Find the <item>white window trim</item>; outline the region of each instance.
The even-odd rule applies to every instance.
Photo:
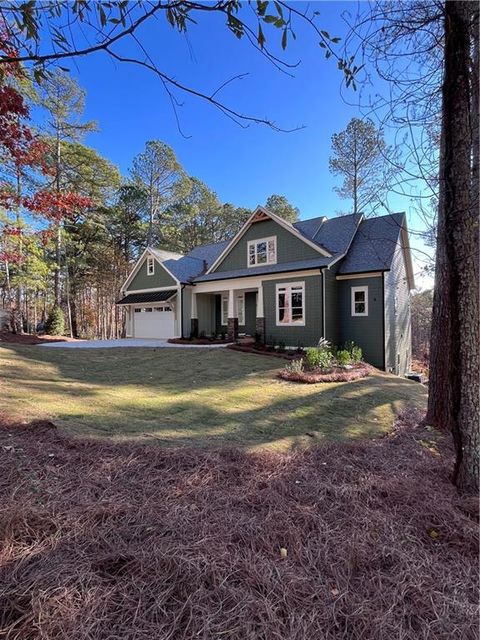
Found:
[[[289,326],[298,327],[304,327],[306,323],[306,308],[305,285],[305,281],[301,281],[299,282],[295,282],[277,283],[276,286],[275,305],[276,303],[276,326],[281,327]],[[302,298],[303,318],[303,322],[292,322],[287,323],[283,322],[280,322],[280,311],[278,302],[279,296],[279,289],[283,288],[287,290],[290,289],[290,296],[291,294],[291,288],[296,287],[302,288]]]
[[[239,326],[245,327],[245,298],[244,293],[238,293],[240,294],[236,294],[236,307],[238,322]],[[243,312],[243,322],[240,322],[239,312],[240,306],[240,304]]]
[[[147,256],[146,262],[147,272],[147,276],[151,276],[154,275],[155,271],[155,260],[153,256]],[[151,270],[150,272],[150,268],[151,266]]]
[[[228,294],[222,294],[221,299],[221,325],[223,326],[227,326],[228,324]],[[226,302],[226,306],[225,308],[225,304]]]
[[[363,317],[368,316],[369,312],[368,297],[368,286],[358,286],[356,287],[351,287],[351,315],[355,317]],[[355,292],[363,292],[365,295],[365,311],[361,313],[355,311]]]
[[[245,297],[244,293],[235,293],[236,299],[237,319],[239,319],[239,325],[243,327],[245,324]],[[221,326],[227,326],[228,322],[228,294],[222,294],[221,299]],[[240,322],[239,315],[239,307],[240,303],[242,305],[243,315],[243,322]],[[226,302],[226,307],[224,306]]]
[[[271,237],[262,238],[251,240],[247,242],[247,266],[250,268],[260,266],[270,265],[277,264],[277,236],[269,236]],[[267,248],[267,261],[263,263],[254,262],[254,264],[250,264],[250,247],[253,246],[255,247],[255,260],[257,256],[257,245],[265,241]],[[274,241],[275,260],[269,260],[268,243],[270,241]]]

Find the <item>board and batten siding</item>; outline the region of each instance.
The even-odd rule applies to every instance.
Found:
[[[247,248],[249,241],[276,236],[277,240],[277,264],[293,262],[303,260],[318,258],[321,254],[273,220],[268,220],[255,223],[251,225],[237,243],[214,270],[216,272],[221,272],[239,269],[244,269],[248,267]]]
[[[351,340],[361,347],[364,359],[371,364],[379,368],[384,368],[384,320],[383,279],[381,275],[367,278],[355,278],[337,281],[338,289],[339,316],[340,326],[340,340],[341,344]],[[352,287],[368,286],[368,316],[353,316],[351,308],[351,295]]]
[[[127,287],[127,291],[150,289],[154,289],[171,286],[176,287],[177,283],[173,277],[165,270],[159,262],[155,260],[154,275],[147,275],[147,256],[146,256],[134,277]]]
[[[339,346],[341,339],[341,325],[339,317],[339,313],[338,290],[340,282],[336,280],[336,276],[338,269],[338,265],[334,265],[332,268],[323,270],[324,275],[325,291],[324,301],[325,305],[325,338],[333,344]]]
[[[386,369],[400,375],[404,375],[409,372],[411,364],[411,322],[410,293],[406,271],[403,246],[399,245],[396,249],[393,257],[391,270],[385,274],[385,310],[386,356]]]
[[[287,346],[316,346],[322,335],[323,312],[322,297],[322,275],[290,278],[280,278],[276,280],[263,281],[265,324],[265,334],[267,343],[283,341]],[[276,285],[292,283],[293,282],[305,282],[305,298],[304,302],[305,318],[305,326],[276,326]]]
[[[192,287],[188,286],[184,286],[180,294],[180,298],[182,301],[182,337],[188,338],[191,333],[191,311],[192,291]]]

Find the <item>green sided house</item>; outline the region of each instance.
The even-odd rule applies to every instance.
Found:
[[[122,288],[122,299],[117,303],[127,308],[127,337],[164,339],[197,335],[216,336],[225,332],[233,340],[242,335],[251,335],[270,343],[282,343],[291,347],[316,345],[322,336],[338,346],[352,340],[362,348],[365,359],[376,367],[402,375],[409,371],[411,358],[410,292],[414,287],[412,264],[405,213],[366,219],[359,213],[329,219],[320,217],[291,224],[259,206],[231,241],[195,247],[187,256],[149,247],[144,251]]]

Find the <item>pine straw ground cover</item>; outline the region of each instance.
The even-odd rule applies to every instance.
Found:
[[[250,454],[236,450],[168,449],[144,445],[111,444],[67,438],[42,422],[24,427],[6,423],[0,430],[1,473],[0,478],[0,636],[8,639],[176,640],[183,639],[281,640],[477,639],[477,525],[469,502],[459,499],[448,478],[451,461],[450,441],[416,426],[420,415],[412,413],[403,417],[390,437],[361,443],[329,443],[304,452]]]

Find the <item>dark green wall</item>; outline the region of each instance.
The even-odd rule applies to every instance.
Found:
[[[147,260],[146,256],[137,273],[128,286],[127,290],[131,291],[131,290],[154,289],[162,287],[177,286],[177,282],[166,272],[159,262],[155,261],[155,267],[154,274],[150,276],[147,273]]]
[[[366,278],[359,278],[337,281],[340,325],[340,344],[352,340],[362,348],[364,359],[376,367],[383,368],[384,360],[383,316],[384,312],[383,303],[383,289],[382,276]],[[351,316],[351,289],[358,286],[368,286],[368,306],[369,312],[368,316]]]
[[[341,325],[339,315],[338,288],[339,281],[336,280],[336,275],[339,267],[335,265],[330,269],[324,269],[325,295],[324,299],[325,303],[325,338],[330,341],[333,345],[337,345],[341,339]]]
[[[317,251],[272,220],[255,223],[248,229],[244,235],[222,262],[214,271],[219,272],[248,268],[247,253],[247,249],[248,241],[273,236],[277,236],[277,263],[284,263],[316,258],[320,255]],[[256,269],[252,268],[252,275]]]
[[[265,333],[267,342],[276,341],[282,341],[288,346],[315,346],[322,335],[322,282],[321,275],[291,278],[280,278],[276,280],[271,280],[263,282],[265,321],[266,329]],[[296,326],[284,327],[276,326],[276,284],[305,281],[305,313],[306,323],[305,327]]]

